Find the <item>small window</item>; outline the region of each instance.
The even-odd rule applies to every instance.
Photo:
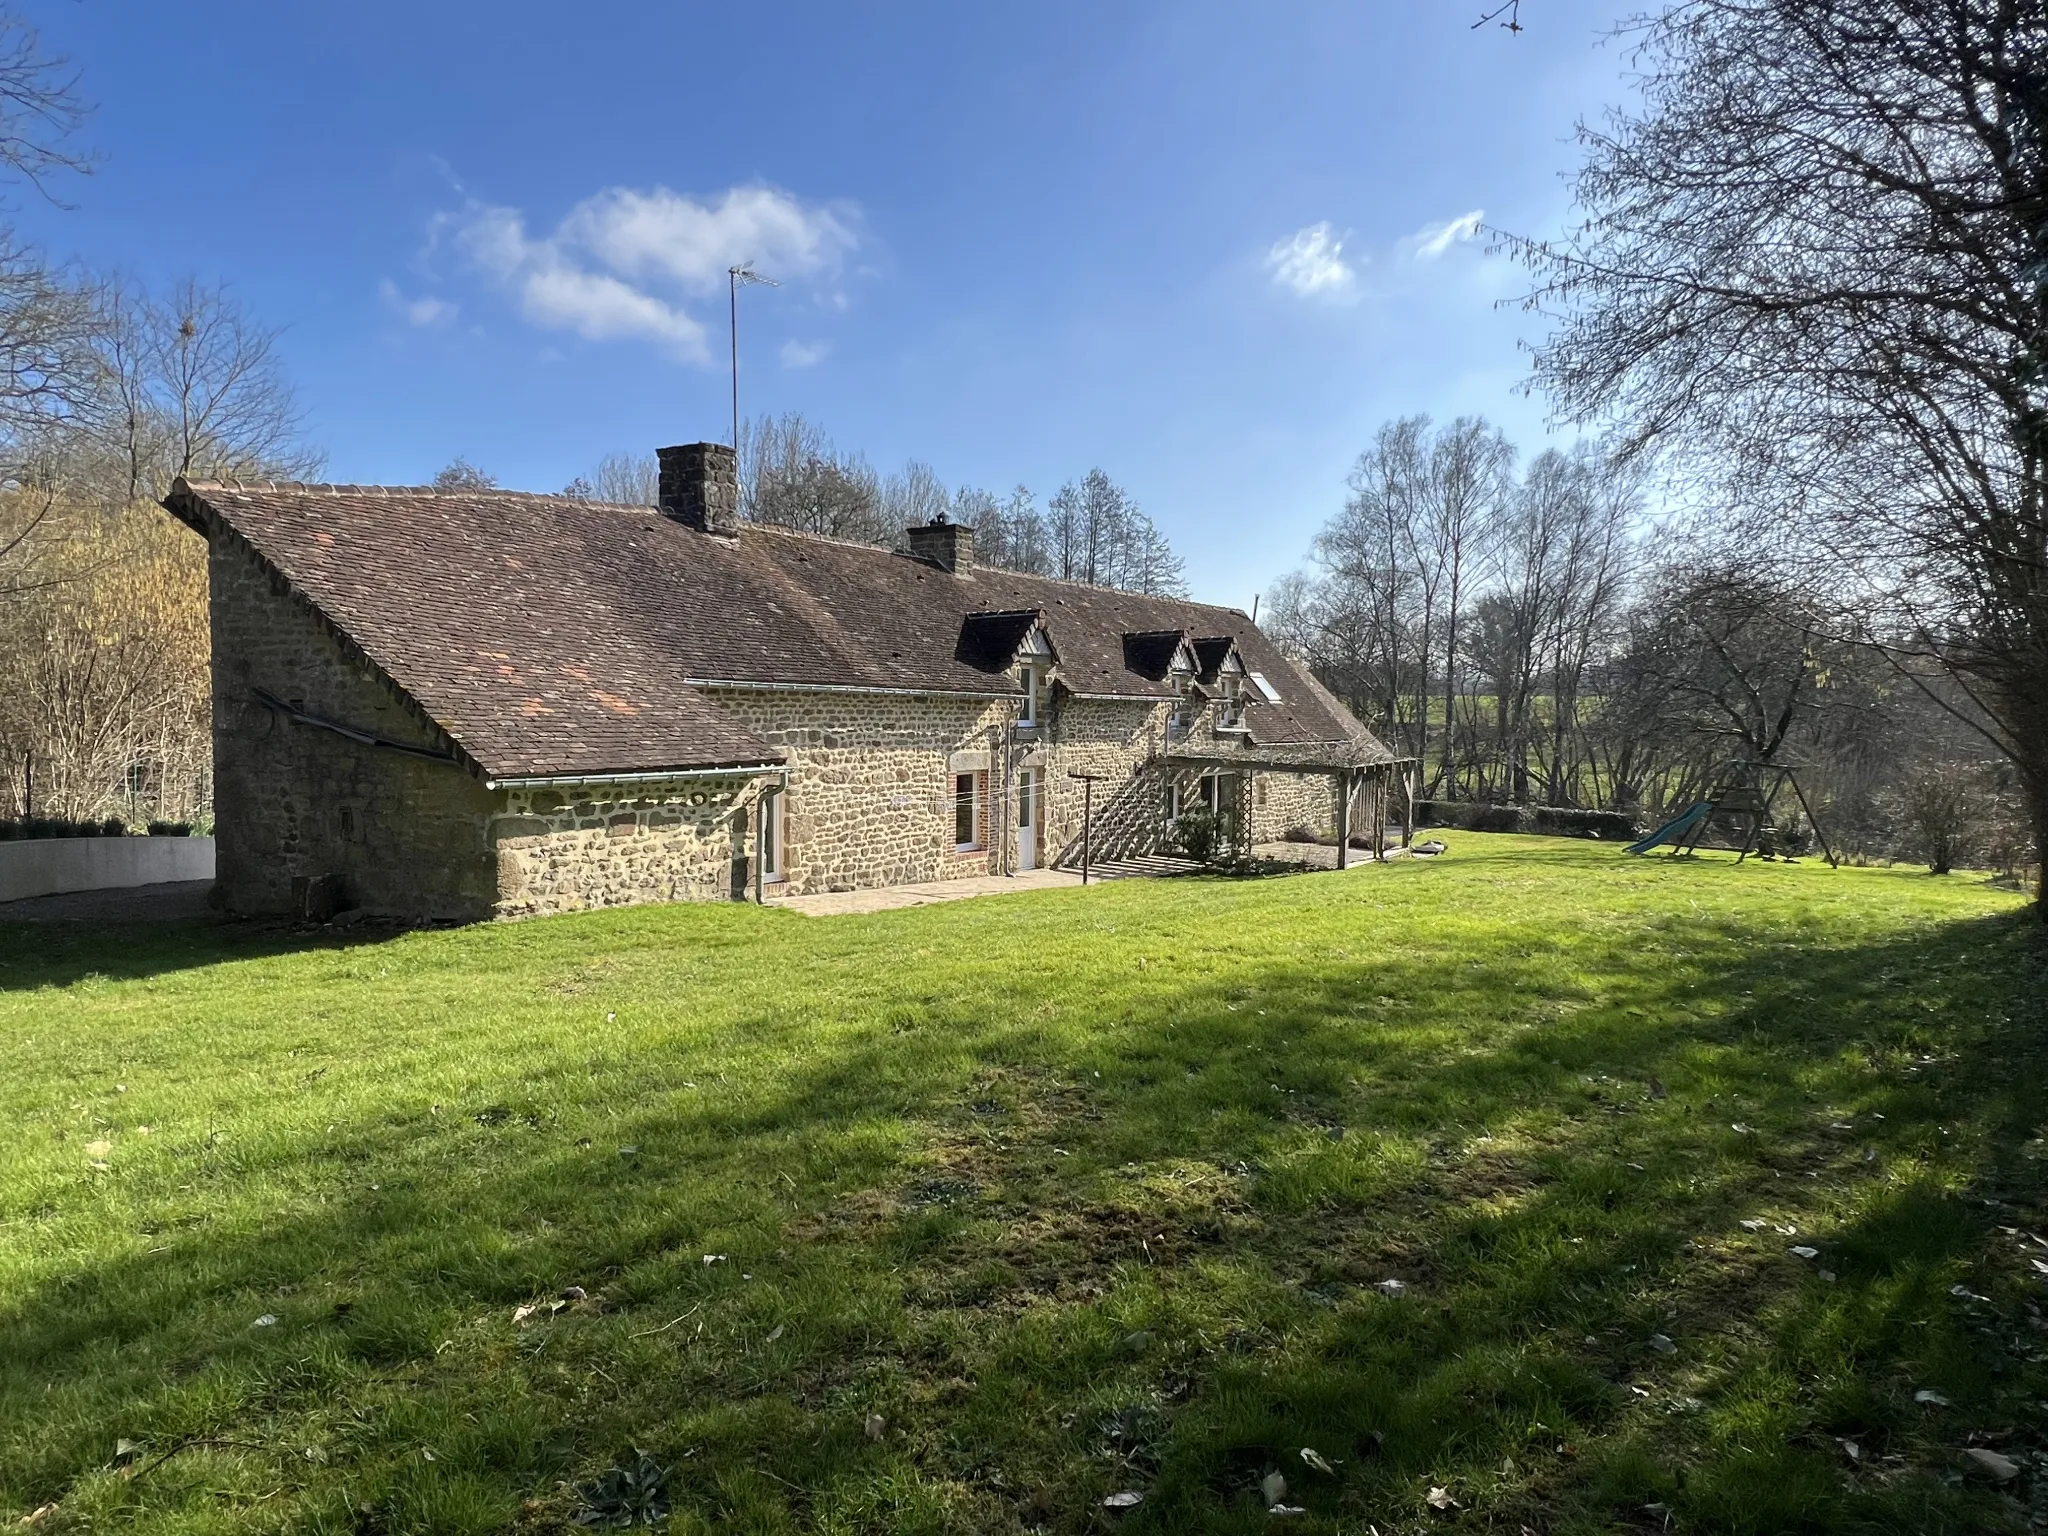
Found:
[[[1280,702],[1281,696],[1268,680],[1261,672],[1254,671],[1248,674],[1252,682],[1267,702]]]
[[[1021,669],[1020,683],[1022,692],[1022,703],[1018,720],[1019,727],[1034,728],[1038,723],[1041,680],[1039,669],[1031,665]]]
[[[954,818],[956,849],[964,851],[977,849],[981,846],[982,788],[983,775],[977,771],[954,775]]]
[[[780,791],[770,791],[762,797],[760,812],[762,879],[771,881],[784,879],[783,860],[784,833],[783,796]]]
[[[1218,709],[1218,727],[1222,729],[1236,729],[1242,727],[1244,702],[1242,697],[1241,680],[1234,674],[1225,674],[1220,681],[1221,700]]]
[[[1203,775],[1200,781],[1200,799],[1203,809],[1212,814],[1218,813],[1221,808],[1220,779],[1214,772]]]

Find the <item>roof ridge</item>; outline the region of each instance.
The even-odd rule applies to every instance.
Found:
[[[187,479],[185,483],[190,491],[253,491],[354,497],[460,499],[491,498],[640,513],[658,513],[658,507],[571,496],[564,493],[537,492],[510,488],[440,488],[429,485],[397,485],[257,479]]]
[[[439,489],[430,485],[420,486],[266,480],[186,480],[191,491],[279,491],[303,494],[355,497],[461,499],[482,497],[611,511],[660,514],[658,507],[588,499],[553,493],[493,487],[485,489]],[[1023,571],[991,563],[977,567],[1021,580],[1201,609],[1251,621],[1243,610],[1186,596],[1145,593],[1097,582]],[[912,559],[918,558],[900,547],[872,543],[747,519],[742,521],[739,531],[768,533],[783,538]]]

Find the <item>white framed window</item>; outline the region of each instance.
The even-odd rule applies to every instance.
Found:
[[[956,851],[978,851],[983,845],[983,784],[986,776],[979,771],[953,774],[953,812]]]
[[[1042,670],[1035,666],[1025,665],[1020,671],[1020,686],[1022,694],[1022,702],[1017,724],[1022,728],[1035,728],[1039,723],[1043,677]]]
[[[1218,813],[1221,808],[1221,777],[1213,771],[1202,775],[1199,786],[1200,803],[1203,809],[1212,814]]]
[[[1225,673],[1220,680],[1221,699],[1218,706],[1217,725],[1219,729],[1233,730],[1242,728],[1244,703],[1240,678],[1232,673]]]
[[[759,806],[761,875],[764,881],[779,881],[784,879],[784,847],[785,839],[784,794],[777,789],[764,793]]]

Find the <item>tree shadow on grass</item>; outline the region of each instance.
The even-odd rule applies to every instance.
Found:
[[[114,980],[132,980],[235,961],[268,958],[312,950],[343,951],[386,943],[410,930],[395,925],[366,923],[347,928],[294,924],[272,919],[238,919],[210,916],[202,920],[91,922],[9,922],[0,914],[0,992],[66,987],[92,977]]]
[[[1835,946],[1713,921],[1587,938],[1558,966],[1534,924],[1419,958],[1247,956],[1226,976],[1163,983],[1084,1032],[1047,1022],[1072,987],[1017,965],[990,923],[976,965],[1015,978],[1003,995],[910,975],[873,1002],[871,1022],[806,1051],[806,1016],[744,1013],[730,1031],[756,1053],[791,1052],[773,1075],[706,1088],[683,1041],[607,1104],[581,1057],[473,1083],[460,1103],[302,1127],[265,1156],[192,1145],[152,1199],[150,1250],[51,1277],[0,1313],[0,1499],[143,1521],[289,1492],[290,1525],[462,1531],[563,1519],[572,1482],[640,1445],[669,1467],[679,1527],[1092,1530],[1111,1491],[1142,1491],[1130,1530],[1267,1530],[1261,1479],[1281,1472],[1301,1530],[1672,1530],[1996,1530],[2011,1500],[1954,1475],[1971,1434],[2023,1455],[2044,1444],[2026,1406],[2048,1383],[2023,1349],[2033,1284],[2007,1227],[2039,1229],[2044,976],[2036,924],[2013,916]],[[194,1436],[261,1448],[197,1445],[131,1482],[106,1469],[118,1436],[166,1449]],[[200,1191],[237,1189],[275,1184],[209,1217]]]

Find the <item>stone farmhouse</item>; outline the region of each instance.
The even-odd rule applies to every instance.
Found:
[[[1079,859],[1084,832],[1098,860],[1171,850],[1180,814],[1200,804],[1237,846],[1383,815],[1391,754],[1239,611],[978,567],[969,528],[943,523],[910,529],[896,551],[741,523],[732,450],[698,444],[661,450],[659,507],[630,507],[514,492],[178,481],[164,505],[209,541],[219,901],[234,911],[322,916],[341,908],[416,919],[482,919],[641,902],[759,897],[1013,872]]]

